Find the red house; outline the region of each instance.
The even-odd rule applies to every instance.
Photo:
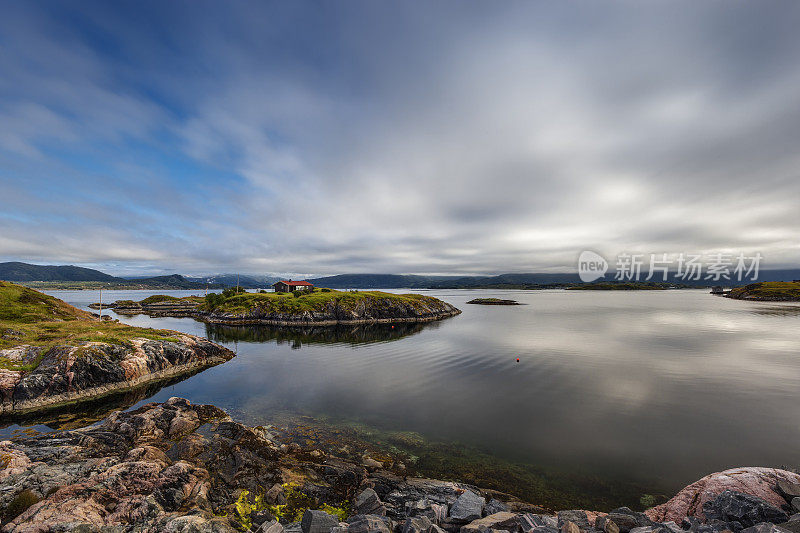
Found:
[[[284,292],[305,291],[309,291],[314,289],[314,285],[306,281],[301,281],[283,280],[273,284],[274,292]]]

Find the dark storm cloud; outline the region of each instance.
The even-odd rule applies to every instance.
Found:
[[[800,7],[790,3],[620,2],[599,3],[325,3],[321,4],[183,3],[90,4],[4,3],[0,31],[0,175],[0,255],[7,259],[94,264],[121,271],[172,269],[187,272],[230,270],[322,274],[352,271],[466,273],[571,269],[580,250],[661,252],[762,252],[771,267],[798,263],[800,128]]]

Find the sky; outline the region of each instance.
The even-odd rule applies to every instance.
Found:
[[[572,271],[582,249],[612,256],[621,253],[762,253],[765,267],[800,267],[800,3],[711,1],[503,2],[398,1],[228,2],[179,1],[49,2],[0,0],[0,261],[88,265],[117,275],[228,272],[311,275],[359,272],[441,274]]]

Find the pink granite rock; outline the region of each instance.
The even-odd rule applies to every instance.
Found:
[[[789,471],[771,468],[753,467],[743,467],[710,474],[684,488],[668,502],[645,511],[646,515],[652,520],[659,522],[672,521],[679,523],[685,516],[696,516],[700,518],[705,518],[703,514],[703,504],[707,501],[712,500],[725,490],[731,490],[751,495],[760,498],[777,507],[785,505],[786,501],[779,493],[776,486],[777,482],[782,480],[796,483],[800,482],[800,475]]]

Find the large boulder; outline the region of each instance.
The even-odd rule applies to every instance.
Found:
[[[703,506],[703,511],[707,520],[717,520],[740,524],[743,528],[748,528],[764,522],[775,523],[782,523],[788,521],[788,515],[783,511],[760,498],[727,489],[720,494],[713,500],[705,502]]]
[[[778,492],[777,487],[780,482],[800,483],[800,475],[789,471],[771,468],[744,467],[711,474],[687,486],[666,503],[647,510],[645,514],[652,520],[656,522],[674,521],[680,523],[686,516],[698,516],[704,519],[703,508],[705,503],[714,499],[725,490],[731,490],[757,497],[776,507],[780,507],[785,504],[784,497]]]
[[[469,522],[481,518],[485,503],[485,499],[477,494],[469,490],[465,490],[452,505],[450,509],[450,518]]]
[[[355,506],[358,514],[365,515],[376,515],[385,516],[386,510],[374,489],[370,488],[366,488],[357,496]]]
[[[331,529],[338,526],[339,522],[337,518],[320,510],[306,510],[302,517],[301,526],[303,533],[329,533]]]

